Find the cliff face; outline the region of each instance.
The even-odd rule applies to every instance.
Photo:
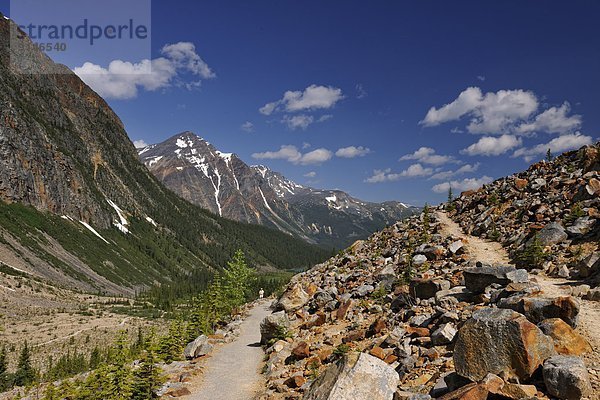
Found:
[[[323,252],[301,241],[275,231],[225,220],[185,201],[163,186],[141,162],[120,120],[107,103],[64,66],[54,63],[26,38],[10,43],[10,30],[18,27],[0,14],[0,261],[34,276],[87,290],[103,290],[115,292],[133,292],[132,287],[170,281],[199,269],[209,269],[223,266],[236,249],[242,248],[255,265],[269,267],[301,267],[322,258]],[[281,249],[290,247],[296,258],[292,258]]]
[[[249,166],[234,154],[221,152],[205,140],[190,132],[185,132],[174,136],[161,143],[138,149],[140,158],[152,173],[166,186],[185,199],[222,216],[239,221],[264,225],[294,235],[310,242],[328,246],[343,247],[407,216],[415,213],[418,209],[399,202],[371,203],[358,200],[341,191],[335,190],[321,190],[301,185],[262,165]]]
[[[6,201],[30,204],[38,209],[69,216],[107,228],[114,218],[114,211],[105,199],[110,199],[131,212],[140,212],[144,207],[138,199],[148,197],[149,189],[163,190],[137,161],[135,149],[128,137],[120,120],[103,100],[65,67],[56,65],[27,39],[17,40],[18,45],[10,46],[10,29],[18,29],[5,18],[0,18],[0,171],[0,197]]]

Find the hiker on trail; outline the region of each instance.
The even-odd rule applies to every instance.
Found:
[[[259,298],[262,299],[263,299],[264,295],[264,290],[261,288],[259,291]]]

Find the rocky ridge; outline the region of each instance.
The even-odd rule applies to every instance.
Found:
[[[295,277],[274,305],[277,311],[265,321],[262,332],[268,358],[265,369],[268,383],[263,399],[438,399],[600,399],[600,360],[595,350],[600,344],[597,326],[600,314],[594,267],[583,275],[572,252],[573,242],[595,254],[595,225],[580,236],[546,234],[573,212],[573,205],[580,203],[586,216],[568,217],[565,232],[580,218],[594,219],[598,196],[593,190],[598,169],[596,145],[563,155],[553,162],[533,165],[527,172],[497,181],[476,192],[464,193],[449,208],[452,212],[425,213],[394,225],[352,246],[327,262]],[[556,269],[531,265],[537,260],[516,256],[530,244],[542,241],[542,249],[548,256],[544,263],[564,262],[570,278],[589,279],[587,283],[553,279]],[[509,251],[505,251],[496,243],[463,233],[449,215],[473,233],[489,237],[493,228],[501,232],[499,238]],[[540,193],[537,179],[544,179],[551,190]],[[517,178],[529,183],[520,189],[515,187]],[[514,213],[522,213],[521,224],[513,221]],[[357,397],[352,393],[371,393]]]

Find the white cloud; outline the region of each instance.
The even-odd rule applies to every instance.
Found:
[[[352,158],[365,156],[371,152],[371,150],[362,146],[348,146],[350,147],[341,148],[336,151],[335,156],[343,158]]]
[[[273,112],[283,110],[288,112],[292,112],[321,109],[327,109],[331,108],[339,101],[344,98],[341,89],[328,86],[317,85],[313,84],[302,91],[286,91],[282,99],[268,103],[259,109],[260,113],[270,116]]]
[[[328,114],[324,115],[317,119],[310,115],[302,114],[296,115],[284,115],[280,123],[286,124],[290,130],[294,130],[299,129],[306,130],[311,124],[324,122],[332,118],[333,116]]]
[[[305,165],[320,164],[331,159],[333,156],[332,152],[324,148],[320,148],[304,154],[300,160],[300,164]]]
[[[373,175],[365,180],[365,182],[370,183],[378,183],[396,181],[400,179],[401,175],[396,173],[392,173],[390,168],[383,170],[374,170]]]
[[[539,144],[529,148],[521,148],[514,152],[513,157],[523,157],[528,162],[529,162],[537,157],[545,154],[549,149],[553,154],[561,153],[568,150],[576,149],[583,146],[588,145],[593,143],[593,138],[590,136],[585,136],[578,132],[577,133],[564,135],[555,138],[546,143]]]
[[[333,115],[329,114],[324,114],[326,115],[322,115],[317,121],[318,122],[324,122],[333,118]]]
[[[453,171],[442,171],[432,175],[430,179],[437,180],[446,180],[452,177],[468,173],[472,173],[477,171],[480,167],[480,163],[476,163],[474,164],[466,164],[457,169]]]
[[[445,164],[450,163],[456,162],[453,156],[440,155],[436,154],[436,152],[433,148],[425,147],[421,147],[413,153],[402,156],[399,160],[401,161],[410,160],[416,160],[422,163],[436,166]]]
[[[515,90],[501,90],[495,93],[489,92],[484,95],[479,87],[469,87],[461,93],[454,101],[439,108],[432,107],[420,123],[427,127],[436,126],[446,122],[458,120],[466,116],[471,118],[466,130],[471,133],[490,134],[500,134],[511,130],[515,124],[527,120],[538,108],[539,104],[536,96],[532,92],[519,89]]]
[[[315,117],[303,114],[291,116],[285,115],[281,122],[284,123],[288,126],[288,128],[292,130],[301,129],[305,130],[306,128],[314,122],[314,118]]]
[[[245,121],[240,127],[242,130],[249,133],[254,132],[254,125],[252,122],[248,121]]]
[[[428,176],[432,174],[434,169],[430,168],[426,168],[421,165],[422,164],[417,163],[417,164],[410,165],[408,168],[400,173],[400,176],[405,177],[419,177]]]
[[[432,187],[432,190],[437,193],[443,193],[448,192],[449,188],[452,187],[453,191],[460,192],[470,190],[474,190],[479,188],[485,184],[492,182],[492,178],[488,176],[484,176],[480,178],[466,178],[459,181],[455,180],[450,182],[446,182],[438,184]]]
[[[311,147],[311,144],[307,142],[304,142],[302,145],[302,149],[306,149]]]
[[[478,75],[477,78],[478,80],[482,81],[482,82],[486,80],[486,77],[482,75]]]
[[[281,159],[295,164],[306,165],[317,165],[327,161],[332,158],[333,153],[327,149],[321,148],[302,154],[295,145],[284,145],[277,151],[270,151],[252,154],[252,157],[256,159]]]
[[[466,154],[470,156],[482,155],[485,156],[497,156],[505,153],[510,150],[522,145],[522,139],[511,135],[503,135],[499,137],[491,137],[487,136],[480,139],[475,143],[466,148],[461,150],[461,154]]]
[[[312,172],[309,172],[303,175],[303,176],[308,178],[312,178],[316,177],[317,173],[314,171],[310,171]]]
[[[196,49],[194,44],[190,42],[178,42],[178,43],[166,45],[162,48],[161,53],[174,62],[177,67],[182,68],[205,79],[215,78],[216,75],[202,58],[196,53]]]
[[[569,102],[565,102],[559,107],[551,107],[535,117],[534,121],[522,124],[517,128],[517,132],[525,134],[536,132],[542,132],[563,134],[573,132],[580,128],[582,123],[582,117],[578,115],[567,116],[567,115],[571,110]]]
[[[136,97],[140,88],[149,91],[154,91],[175,85],[185,87],[190,90],[199,86],[202,81],[184,82],[179,78],[181,73],[189,73],[202,79],[208,79],[215,78],[215,74],[196,52],[194,44],[189,42],[181,42],[164,46],[161,51],[163,56],[152,60],[146,59],[136,63],[119,60],[114,60],[110,62],[107,68],[88,62],[73,70],[82,80],[104,98],[123,99],[131,99]]]
[[[141,148],[147,147],[149,145],[142,139],[138,140],[133,141],[134,146],[138,149]]]

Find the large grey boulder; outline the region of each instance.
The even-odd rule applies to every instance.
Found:
[[[484,378],[488,373],[521,380],[529,378],[540,365],[548,358],[556,354],[552,339],[542,333],[540,329],[526,319],[522,314],[506,309],[485,308],[475,312],[472,318],[466,321],[459,331],[454,350],[454,360],[456,372],[462,376],[476,382]]]
[[[205,355],[211,352],[213,347],[208,341],[208,337],[206,335],[202,335],[198,337],[193,341],[188,343],[184,350],[184,355],[187,359],[191,359]]]
[[[596,219],[592,218],[588,216],[586,216],[577,219],[572,225],[566,228],[566,233],[572,237],[577,237],[585,235],[590,232],[596,223]]]
[[[560,223],[554,222],[548,224],[538,232],[536,236],[540,242],[542,246],[547,246],[560,243],[564,241],[568,238],[568,235],[563,227]]]
[[[352,353],[346,355],[339,361],[330,367],[313,382],[303,396],[303,400],[392,400],[396,391],[399,379],[398,373],[391,367],[383,361],[366,353]]]
[[[280,311],[267,316],[263,320],[260,325],[261,340],[261,344],[266,344],[272,339],[281,339],[281,335],[287,332],[290,326],[290,322],[287,315],[284,311]]]
[[[574,400],[578,400],[590,394],[592,390],[587,370],[583,362],[579,357],[573,356],[554,356],[545,361],[543,368],[543,375],[545,384],[549,394],[559,399]]]
[[[489,266],[484,266],[465,269],[463,273],[466,288],[474,293],[483,293],[486,287],[492,284],[498,284],[504,286],[508,285],[510,283],[524,283],[528,282],[529,278],[527,271],[522,269],[517,270],[514,266],[507,265]]]

